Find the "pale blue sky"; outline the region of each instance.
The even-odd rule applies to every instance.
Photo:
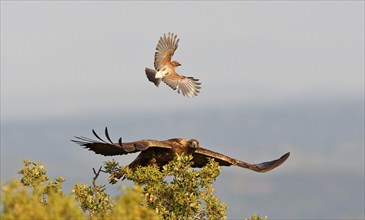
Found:
[[[293,153],[285,164],[270,173],[260,174],[236,168],[224,168],[216,183],[216,194],[231,207],[228,218],[241,218],[254,212],[274,218],[364,218],[364,2],[360,1],[285,1],[179,2],[59,1],[17,2],[1,1],[1,182],[14,176],[23,158],[43,161],[52,176],[65,176],[67,190],[77,181],[90,182],[92,168],[109,159],[89,152],[68,141],[75,135],[91,136],[91,128],[101,131],[107,125],[113,137],[131,141],[144,138],[165,139],[174,137],[197,138],[204,147],[251,162],[260,162],[273,159],[288,151]],[[167,32],[175,32],[181,39],[174,58],[183,64],[177,70],[180,74],[199,78],[202,83],[201,95],[189,99],[178,94],[164,84],[157,88],[145,78],[144,68],[153,66],[154,49],[160,36]],[[128,164],[135,155],[116,158],[123,164]]]

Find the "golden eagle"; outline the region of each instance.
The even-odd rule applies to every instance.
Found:
[[[93,130],[92,131],[95,136],[98,140],[94,140],[86,137],[74,137],[77,139],[72,141],[94,152],[105,156],[124,155],[126,154],[140,152],[140,153],[133,162],[129,164],[130,169],[134,169],[139,166],[156,165],[161,168],[174,158],[175,154],[185,154],[193,156],[193,163],[192,167],[198,167],[200,168],[204,166],[208,163],[208,158],[212,158],[222,166],[236,166],[259,172],[267,172],[277,167],[287,160],[290,154],[289,152],[278,159],[272,161],[256,164],[252,164],[232,158],[216,152],[200,147],[199,142],[195,139],[188,140],[180,138],[175,138],[161,141],[153,140],[141,140],[127,143],[123,143],[121,137],[116,144],[111,140],[107,128],[105,128],[105,136],[109,142],[105,141],[99,137],[97,133]]]

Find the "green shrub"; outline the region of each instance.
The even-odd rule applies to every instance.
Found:
[[[226,214],[227,206],[212,194],[214,190],[212,185],[215,179],[220,173],[220,165],[212,160],[202,169],[194,169],[191,167],[192,163],[192,155],[176,155],[175,159],[163,167],[161,171],[156,167],[151,166],[145,167],[140,167],[134,171],[126,167],[122,168],[114,161],[105,163],[106,172],[111,174],[109,181],[114,182],[123,175],[126,178],[131,180],[137,185],[141,186],[143,190],[142,192],[144,204],[152,208],[159,215],[164,219],[194,219],[198,218],[217,219],[226,219]]]
[[[134,186],[126,189],[122,196],[116,196],[114,199],[115,204],[111,211],[108,214],[107,218],[110,219],[161,219],[161,217],[156,214],[150,207],[143,205],[143,200],[141,195],[142,193],[142,188],[138,186]]]
[[[81,219],[85,219],[84,214],[75,200],[71,195],[63,195],[61,184],[64,180],[63,178],[59,178],[46,182],[50,179],[46,175],[46,170],[44,166],[37,162],[30,162],[27,160],[23,160],[24,166],[19,172],[22,176],[20,181],[14,179],[2,187],[2,195],[1,200],[2,204],[1,219],[69,219],[73,218]]]
[[[192,169],[192,156],[177,155],[175,159],[161,169],[153,166],[143,167],[132,170],[127,167],[122,167],[114,160],[105,162],[104,169],[94,170],[94,176],[91,185],[79,183],[75,184],[71,193],[65,194],[62,190],[62,184],[65,180],[62,177],[50,180],[47,175],[45,167],[38,162],[23,161],[24,167],[18,172],[21,176],[20,181],[14,179],[2,186],[1,205],[1,219],[225,219],[227,206],[214,196],[214,189],[212,184],[220,173],[220,166],[212,159],[203,169]],[[132,181],[136,184],[122,191],[121,195],[111,198],[105,191],[105,185],[97,185],[96,180],[102,171],[110,174],[109,181],[115,184],[122,176]],[[252,215],[250,220],[262,220],[258,215]]]

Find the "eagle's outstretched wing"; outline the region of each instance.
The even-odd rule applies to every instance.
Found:
[[[133,142],[123,143],[121,138],[119,138],[118,143],[113,143],[110,138],[109,133],[107,128],[105,128],[105,136],[109,142],[106,141],[99,137],[97,133],[93,129],[92,131],[95,136],[98,140],[91,139],[86,137],[75,137],[75,140],[70,140],[89,150],[93,151],[97,154],[100,154],[106,156],[122,155],[142,151],[152,147],[159,148],[172,148],[159,141],[153,140],[142,140]]]
[[[156,70],[160,71],[161,67],[165,65],[165,63],[169,62],[174,53],[178,46],[179,39],[177,39],[177,35],[173,33],[167,33],[169,34],[164,34],[160,39],[158,43],[156,48],[154,66]]]
[[[258,172],[267,172],[277,167],[287,160],[290,154],[289,152],[285,154],[281,157],[278,159],[272,161],[260,163],[261,164],[252,164],[232,158],[222,154],[202,148],[198,148],[194,153],[193,156],[193,160],[194,162],[193,167],[201,167],[205,166],[208,162],[208,158],[212,158],[222,166],[230,166],[232,165],[237,166]]]

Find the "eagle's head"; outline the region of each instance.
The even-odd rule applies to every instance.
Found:
[[[198,149],[199,147],[199,141],[195,139],[192,139],[188,141],[188,144],[189,148],[194,149]]]

